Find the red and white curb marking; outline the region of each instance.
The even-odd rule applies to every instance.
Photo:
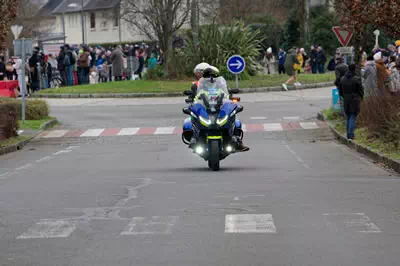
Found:
[[[105,128],[81,130],[59,130],[45,131],[38,136],[45,139],[52,138],[57,138],[68,137],[72,138],[97,137],[120,136],[150,135],[178,135],[182,133],[182,127],[143,127],[141,128]],[[322,128],[326,128],[327,124],[324,122],[304,122],[282,123],[253,124],[242,125],[245,132],[271,132],[290,131],[302,129],[307,130]]]

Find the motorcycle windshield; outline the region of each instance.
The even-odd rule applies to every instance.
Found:
[[[227,85],[226,81],[223,77],[219,77],[214,79],[204,78],[200,79],[197,92],[196,101],[200,103],[205,107],[212,110],[215,109],[218,104],[218,100],[222,100],[229,99],[229,94]]]

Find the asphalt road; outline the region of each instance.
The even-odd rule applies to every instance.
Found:
[[[400,209],[399,205],[400,177],[375,165],[367,159],[335,142],[328,129],[320,128],[312,130],[248,133],[245,141],[251,148],[250,153],[234,155],[222,162],[220,172],[210,172],[205,162],[190,153],[176,135],[150,136],[37,139],[29,144],[23,151],[0,157],[0,265],[82,266],[91,265],[102,266],[133,265],[137,266],[164,265],[178,266],[199,265],[296,265],[330,266],[337,265],[356,266],[399,265],[400,223]],[[179,125],[184,117],[180,112],[182,99],[154,99],[150,102],[131,100],[51,101],[53,113],[62,119],[64,128],[84,128]],[[304,121],[314,121],[316,110],[329,105],[329,90],[313,91],[304,101],[297,100],[289,93],[280,95],[243,95],[245,110],[241,119],[272,122],[289,118]]]

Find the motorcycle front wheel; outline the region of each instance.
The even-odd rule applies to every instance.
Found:
[[[210,143],[209,152],[209,157],[208,164],[210,169],[212,169],[212,171],[219,171],[220,167],[220,149],[219,142],[217,141],[213,141]]]

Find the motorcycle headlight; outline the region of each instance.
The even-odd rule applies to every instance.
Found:
[[[222,118],[218,118],[217,120],[217,124],[220,126],[222,126],[226,124],[228,120],[228,115],[227,115]]]
[[[211,120],[205,118],[201,116],[199,118],[202,125],[206,127],[210,126],[211,124]]]

